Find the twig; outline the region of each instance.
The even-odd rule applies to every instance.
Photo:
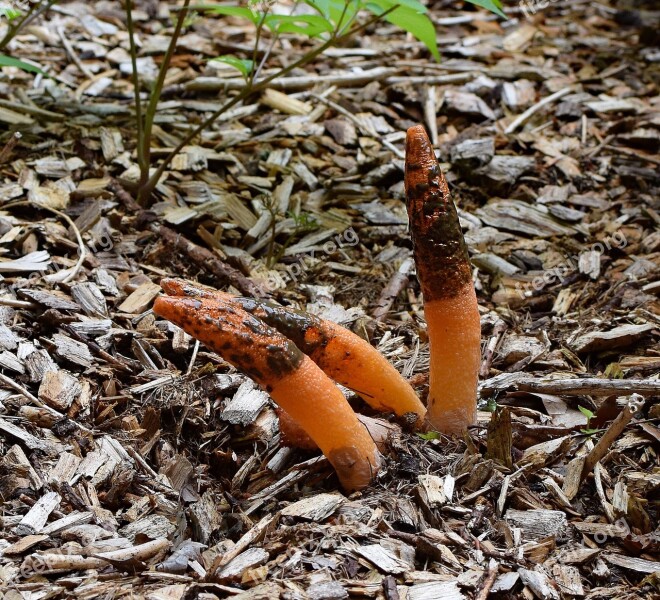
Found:
[[[57,33],[67,54],[78,68],[88,79],[93,79],[94,75],[89,70],[80,59],[76,53],[75,50],[67,38],[65,33],[62,27],[57,27]]]
[[[247,85],[252,86],[256,79],[258,72],[255,68],[259,46],[263,29],[270,7],[268,4],[265,9],[257,26],[255,39],[252,56],[252,70]],[[267,59],[264,56],[264,61]]]
[[[137,65],[137,48],[135,40],[135,29],[132,17],[132,0],[125,0],[125,5],[132,70],[132,82],[134,97],[136,115],[137,135],[137,154],[138,162],[141,172],[148,171],[148,165],[146,165],[143,152],[144,146],[143,142],[144,130],[142,103],[140,92],[140,80]]]
[[[519,116],[506,128],[505,133],[510,134],[516,131],[516,129],[526,122],[531,117],[537,112],[549,104],[575,90],[575,86],[571,85],[556,92],[548,96],[532,106]]]
[[[145,561],[168,549],[172,545],[170,541],[164,538],[160,538],[135,546],[86,556],[75,554],[65,554],[53,552],[36,553],[28,557],[24,563],[27,569],[33,568],[35,572],[66,571],[75,570],[98,569],[106,567],[110,563],[133,561]]]
[[[41,208],[43,208],[55,214],[66,221],[74,232],[79,248],[79,256],[75,266],[71,269],[69,274],[62,281],[62,283],[67,283],[73,280],[77,275],[87,257],[87,251],[80,231],[73,220],[66,214],[52,208],[38,205]]]
[[[304,90],[316,87],[320,87],[324,85],[335,85],[339,87],[350,87],[364,85],[373,81],[384,80],[389,82],[390,76],[398,72],[396,68],[386,67],[374,67],[374,68],[354,73],[343,73],[324,75],[283,77],[270,82],[268,87],[279,90],[288,91]],[[242,90],[245,86],[245,80],[238,77],[225,78],[211,77],[204,77],[191,81],[183,86],[183,90],[187,92],[204,92],[208,93],[224,91]],[[401,78],[404,82],[409,78]]]
[[[605,148],[612,151],[639,159],[653,164],[660,165],[660,159],[635,151],[629,149],[611,145],[607,144]]]
[[[489,594],[492,588],[497,576],[499,568],[499,564],[495,559],[491,558],[489,564],[486,576],[482,583],[478,592],[475,596],[475,600],[487,600]]]
[[[15,132],[8,141],[5,145],[0,152],[0,165],[6,163],[19,140],[22,138],[22,134],[19,132]]]
[[[143,138],[143,155],[147,171],[146,175],[148,178],[148,170],[150,165],[152,132],[158,104],[169,68],[173,57],[185,22],[189,11],[190,0],[184,0],[183,5],[179,9],[178,17],[165,55],[159,70],[157,79],[151,92],[150,99],[145,111],[145,115]]]
[[[186,376],[190,375],[194,366],[198,353],[200,347],[200,343],[199,340],[195,340],[195,342],[192,354],[188,368],[186,372]]]
[[[187,255],[197,266],[210,272],[218,278],[221,282],[233,285],[242,293],[254,297],[265,297],[267,293],[239,271],[221,260],[210,251],[192,242],[183,236],[165,226],[159,226],[156,231],[165,244]]]
[[[217,571],[249,547],[263,535],[269,527],[276,523],[279,520],[280,514],[279,512],[273,515],[268,515],[263,518],[240,538],[230,550],[223,554],[217,555],[207,573],[207,577],[212,579]]]
[[[63,329],[74,339],[86,345],[89,349],[106,362],[115,366],[119,370],[130,373],[133,371],[129,365],[116,358],[106,351],[101,348],[97,343],[92,340],[90,340],[76,331],[69,325],[62,325]]]
[[[17,382],[3,374],[0,373],[0,382],[20,393],[32,403],[37,406],[41,408],[48,408],[44,403]]]
[[[494,378],[482,383],[482,392],[504,391],[510,388],[515,388],[522,391],[567,395],[571,396],[592,395],[608,395],[614,393],[620,395],[630,395],[634,394],[653,395],[660,393],[660,379],[601,379],[597,378],[548,380],[529,378],[522,378],[518,380],[505,380],[500,384]]]
[[[498,319],[493,329],[493,333],[486,347],[480,371],[480,377],[484,378],[488,377],[496,348],[508,326],[504,321]]]
[[[9,43],[28,20],[37,8],[39,4],[32,4],[29,9],[22,18],[18,19],[18,22],[9,24],[6,34],[0,42],[0,50],[4,51],[4,50]]]
[[[320,101],[337,112],[341,114],[350,120],[361,130],[363,134],[367,135],[380,142],[396,155],[399,159],[405,159],[405,154],[390,142],[381,138],[376,131],[372,129],[370,125],[362,121],[338,104],[320,95],[312,93],[310,96]]]
[[[605,455],[614,442],[630,422],[635,414],[644,406],[644,399],[639,395],[635,394],[630,400],[628,404],[616,418],[594,447],[586,457],[580,479],[583,481],[596,465]]]
[[[40,210],[45,210],[52,213],[67,222],[73,231],[77,241],[79,250],[78,259],[74,267],[58,274],[59,275],[68,271],[68,273],[63,280],[56,279],[62,283],[68,283],[76,277],[87,257],[87,251],[80,232],[74,221],[67,215],[60,211],[44,205],[29,201],[18,201],[20,202],[11,203],[3,207],[5,210],[21,206],[33,206]]]
[[[372,313],[374,320],[379,322],[383,321],[388,313],[399,294],[407,285],[409,281],[409,276],[414,266],[414,262],[412,258],[408,258],[402,262],[399,268],[393,275],[386,286],[383,288],[375,308]]]
[[[7,306],[13,308],[23,309],[30,310],[37,308],[38,306],[37,304],[32,302],[19,300],[12,298],[4,297],[0,297],[0,306]]]
[[[245,276],[238,270],[224,262],[210,251],[190,241],[182,235],[167,227],[153,223],[150,227],[163,241],[185,254],[200,268],[216,276],[221,282],[230,284],[246,295],[256,297],[263,297],[267,296],[266,292]],[[145,217],[148,213],[141,208],[133,198],[116,179],[108,187],[125,206],[130,211],[137,214],[138,219]]]

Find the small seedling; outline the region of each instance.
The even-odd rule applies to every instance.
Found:
[[[604,430],[601,429],[596,429],[590,428],[590,424],[591,420],[595,417],[595,414],[590,410],[582,406],[578,406],[578,408],[583,415],[587,418],[587,423],[586,428],[579,430],[585,435],[592,436]]]

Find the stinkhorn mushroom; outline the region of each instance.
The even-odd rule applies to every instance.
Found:
[[[173,322],[262,385],[283,410],[282,421],[299,439],[305,436],[294,431],[298,425],[323,452],[334,467],[344,487],[350,490],[361,489],[370,483],[380,464],[380,456],[372,439],[330,377],[354,390],[371,406],[380,410],[391,410],[400,416],[413,415],[418,425],[425,422],[426,411],[410,386],[384,358],[365,341],[338,325],[301,312],[260,301],[205,289],[174,279],[164,279],[161,285],[170,296],[159,297],[154,304],[155,313]],[[430,350],[428,421],[433,428],[446,433],[462,433],[475,421],[478,373],[480,364],[480,319],[469,259],[456,210],[427,135],[420,125],[407,132],[405,185],[415,259],[423,296]]]
[[[228,362],[248,375],[267,390],[271,396],[309,435],[332,464],[343,486],[349,490],[360,490],[370,483],[380,464],[380,456],[372,439],[340,391],[321,369],[290,340],[235,304],[216,299],[162,296],[156,299],[153,310],[156,314],[171,321],[216,352]]]
[[[391,412],[408,419],[411,424],[420,426],[425,422],[426,409],[410,385],[386,359],[369,343],[347,329],[335,323],[304,312],[249,298],[236,297],[226,293],[199,287],[178,279],[163,279],[160,284],[167,293],[174,296],[184,296],[203,299],[215,299],[237,305],[269,325],[294,342],[299,349],[308,356],[331,378],[354,391],[371,407],[382,412]]]
[[[424,312],[428,330],[430,359],[428,419],[433,428],[443,433],[461,433],[476,420],[477,383],[480,364],[480,317],[467,249],[459,222],[456,208],[450,196],[448,186],[437,161],[430,141],[423,127],[419,125],[408,129],[406,141],[405,188],[417,273],[424,299]]]

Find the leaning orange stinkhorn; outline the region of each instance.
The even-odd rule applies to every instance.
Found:
[[[406,140],[405,186],[415,262],[424,300],[424,313],[428,331],[430,358],[428,420],[433,428],[444,433],[462,433],[475,422],[481,337],[479,312],[467,249],[461,229],[456,208],[450,196],[446,181],[441,171],[430,141],[423,127],[419,125],[408,129]]]
[[[380,455],[366,428],[358,420],[356,415],[341,392],[319,367],[290,340],[255,317],[234,304],[217,299],[202,299],[164,296],[155,299],[154,313],[171,321],[216,352],[228,362],[248,375],[267,390],[271,396],[305,431],[318,446],[335,469],[343,487],[349,490],[360,490],[370,483],[380,464]]]
[[[382,412],[392,412],[407,419],[411,425],[422,426],[425,420],[426,409],[410,385],[386,359],[366,341],[347,329],[335,323],[304,312],[249,298],[236,297],[226,293],[203,288],[178,279],[163,279],[161,285],[167,294],[172,295],[222,301],[237,305],[275,329],[288,338],[305,354],[309,356],[329,377],[357,393],[370,407]]]
[[[446,182],[423,127],[417,126],[407,130],[405,185],[414,255],[422,291],[429,339],[430,363],[428,414],[411,387],[385,359],[365,341],[339,325],[302,312],[261,301],[207,289],[176,279],[164,279],[161,284],[169,296],[159,297],[154,304],[154,312],[178,325],[263,386],[282,410],[281,425],[309,447],[316,443],[334,467],[343,486],[351,491],[361,489],[370,483],[380,464],[380,456],[373,440],[331,378],[354,390],[373,408],[393,412],[400,416],[412,415],[416,425],[428,424],[443,433],[463,433],[476,419],[477,382],[480,363],[480,319],[469,259],[456,208],[451,200]]]

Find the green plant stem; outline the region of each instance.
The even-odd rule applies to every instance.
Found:
[[[296,61],[288,65],[257,83],[247,84],[243,90],[206,119],[183,139],[164,159],[145,184],[138,187],[138,201],[141,205],[145,206],[163,174],[175,157],[200,134],[209,127],[223,114],[231,108],[252,94],[262,90],[267,87],[269,83],[299,67],[306,65],[330,47],[360,32],[390,13],[398,7],[397,5],[357,26],[341,36],[337,36],[336,32],[325,42]]]
[[[256,31],[256,37],[253,50],[252,61],[252,66],[250,75],[249,80],[249,85],[253,85],[256,77],[257,76],[256,63],[258,53],[258,49],[264,24],[268,13],[268,8],[263,14],[257,26]]]
[[[151,161],[151,142],[154,122],[157,110],[158,103],[160,99],[169,67],[175,52],[182,29],[188,14],[190,0],[185,0],[179,12],[178,18],[170,42],[159,71],[157,79],[151,94],[149,102],[146,109],[143,138],[143,146],[142,153],[144,158],[146,169],[146,173],[145,182],[148,178],[148,172]]]
[[[268,59],[275,45],[279,39],[280,34],[279,29],[272,34],[272,38],[270,44],[268,48],[265,52],[258,66],[254,71],[253,80],[257,79]],[[296,0],[292,5],[289,16],[293,15],[301,0]]]
[[[28,25],[42,14],[51,8],[58,0],[48,0],[48,2],[35,4],[31,4],[29,9],[23,17],[14,25],[9,25],[8,30],[2,40],[0,40],[0,51],[4,51],[6,47],[22,28]]]
[[[144,183],[148,177],[149,165],[145,160],[144,151],[144,128],[141,98],[140,93],[140,80],[137,67],[137,49],[135,41],[135,30],[132,15],[132,0],[125,0],[126,11],[132,69],[132,80],[134,91],[135,111],[136,115],[137,133],[137,146],[138,164],[140,169],[141,179],[146,175]]]

